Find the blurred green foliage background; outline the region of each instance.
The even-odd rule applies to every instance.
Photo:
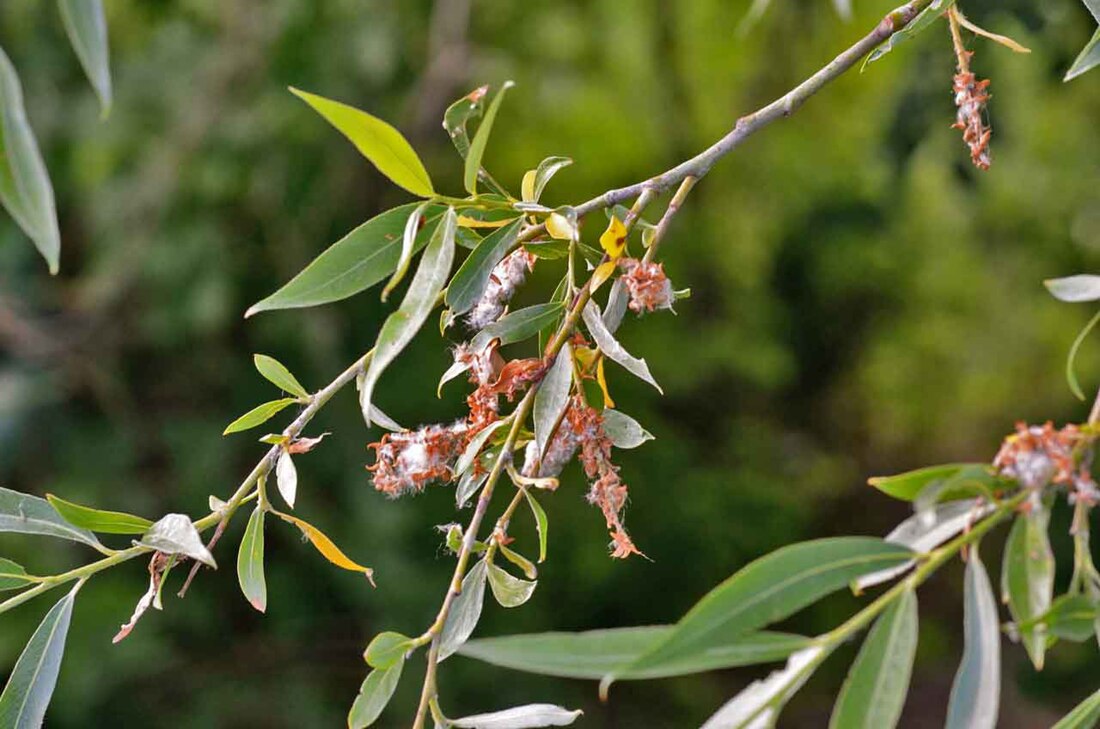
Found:
[[[723,135],[737,117],[784,92],[875,23],[892,2],[857,0],[853,22],[839,20],[826,0],[779,0],[749,33],[738,33],[748,0],[611,0],[536,2],[429,0],[152,0],[108,3],[116,103],[104,123],[51,3],[13,0],[0,4],[0,42],[16,64],[58,196],[63,238],[62,274],[54,279],[11,220],[0,219],[0,484],[155,517],[169,511],[205,513],[208,494],[229,494],[265,449],[248,434],[221,438],[225,423],[274,392],[252,369],[251,352],[274,354],[315,389],[370,345],[386,309],[373,291],[334,306],[242,318],[242,313],[360,221],[407,199],[284,87],[294,85],[354,104],[395,122],[414,141],[441,190],[461,190],[461,166],[438,122],[446,103],[477,85],[515,79],[485,158],[496,176],[512,185],[544,156],[563,153],[576,159],[548,188],[551,204],[572,203],[660,171]],[[975,71],[992,79],[993,170],[976,173],[955,130],[950,90],[954,61],[946,28],[936,28],[865,71],[847,76],[716,167],[678,218],[663,253],[675,284],[695,292],[677,311],[624,324],[623,342],[649,362],[667,397],[610,368],[612,393],[658,440],[619,457],[632,495],[627,527],[653,561],[608,559],[603,518],[583,501],[584,478],[573,470],[546,504],[551,516],[550,556],[534,598],[520,611],[487,605],[479,635],[671,622],[711,587],[753,558],[790,541],[841,533],[884,534],[908,511],[864,485],[867,476],[936,462],[989,459],[1014,420],[1083,420],[1087,408],[1069,394],[1062,373],[1065,352],[1091,311],[1049,299],[1040,280],[1097,268],[1100,257],[1100,72],[1064,86],[1059,79],[1094,28],[1078,0],[967,0],[970,19],[1031,46],[1029,57],[976,41]],[[325,529],[352,557],[376,567],[378,589],[321,561],[289,528],[268,527],[269,614],[257,615],[240,596],[231,566],[244,519],[238,519],[217,551],[223,570],[202,574],[184,601],[171,598],[118,647],[109,642],[146,586],[137,562],[97,577],[82,592],[48,723],[52,727],[338,727],[365,673],[360,650],[381,629],[417,634],[434,616],[452,566],[434,526],[456,520],[450,487],[392,503],[373,490],[364,469],[369,441],[350,390],[325,409],[309,432],[334,431],[317,451],[299,459],[299,514]],[[543,700],[586,709],[587,727],[692,727],[765,668],[618,686],[602,706],[593,684],[514,674],[457,657],[442,665],[443,706],[454,715]],[[961,571],[954,565],[921,591],[921,646],[903,727],[939,726],[961,647]],[[1096,646],[1060,645],[1037,676],[1017,646],[1007,650],[1001,727],[1043,727],[1097,686]],[[434,386],[450,356],[430,326],[385,377],[381,406],[407,425],[458,416],[464,392],[454,385],[437,401]],[[822,727],[855,647],[830,661],[788,709],[783,726]],[[79,546],[0,535],[0,551],[40,574],[90,558]],[[2,617],[0,667],[9,667],[51,601],[46,597]],[[791,629],[818,632],[839,623],[857,601],[842,595],[788,622]],[[407,726],[424,664],[413,660],[382,725]],[[1058,511],[1053,527],[1061,585],[1069,579],[1068,519]],[[1086,390],[1100,381],[1095,341],[1079,361]],[[522,300],[548,296],[555,276],[544,263]],[[531,525],[519,519],[520,545],[532,544]]]

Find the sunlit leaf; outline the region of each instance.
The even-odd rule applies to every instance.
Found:
[[[1002,594],[1016,623],[1020,626],[1021,639],[1036,670],[1042,670],[1048,638],[1046,625],[1041,622],[1030,624],[1050,609],[1053,595],[1055,568],[1054,558],[1048,535],[1049,511],[1040,503],[1032,502],[1030,511],[1016,517],[1005,546],[1002,564]]]
[[[8,559],[0,558],[0,591],[4,591],[22,588],[36,581],[30,577],[22,566]]]
[[[749,633],[788,616],[845,586],[862,575],[906,562],[914,556],[909,549],[870,537],[843,537],[809,541],[784,547],[747,565],[703,597],[679,622],[671,635],[633,663],[622,666],[607,677],[608,682],[625,673],[644,669],[653,670],[667,663],[682,660],[705,650],[721,636],[725,640]]]
[[[373,572],[371,568],[360,565],[349,558],[334,544],[330,538],[310,523],[297,517],[280,512],[274,512],[282,519],[297,526],[318,551],[332,564],[345,570],[363,573],[373,584]]]
[[[237,563],[238,580],[243,594],[252,606],[260,612],[266,612],[267,592],[264,568],[264,529],[265,511],[258,505],[249,518],[239,547]]]
[[[432,311],[449,276],[455,249],[456,218],[453,208],[449,208],[434,234],[420,261],[418,268],[399,308],[386,319],[376,341],[373,355],[360,385],[360,404],[365,418],[370,422],[370,410],[375,385],[383,372],[413,339]]]
[[[94,532],[117,534],[142,534],[154,523],[147,519],[126,513],[98,510],[63,500],[51,494],[47,494],[47,500],[63,519],[74,526]]]
[[[276,479],[278,491],[289,507],[293,509],[295,504],[298,481],[297,471],[290,454],[285,449],[279,456],[276,466]]]
[[[254,365],[261,375],[270,382],[286,392],[297,397],[305,398],[310,395],[289,370],[277,360],[267,355],[259,354],[254,354]]]
[[[1064,81],[1069,81],[1100,65],[1100,29],[1099,27],[1077,57],[1064,77]]]
[[[585,324],[600,350],[606,357],[619,364],[636,376],[650,384],[663,394],[662,390],[653,377],[644,359],[636,358],[629,354],[607,329],[604,323],[598,307],[590,300],[583,310],[583,319]]]
[[[521,193],[522,198],[525,202],[536,203],[540,198],[549,180],[561,169],[572,164],[573,160],[567,157],[555,156],[543,160],[536,169],[529,171],[524,175]]]
[[[99,99],[103,116],[108,115],[112,102],[112,91],[109,64],[109,51],[107,39],[107,27],[102,0],[57,0],[65,29],[74,50]]]
[[[452,720],[451,725],[465,729],[530,729],[541,727],[570,725],[584,713],[580,710],[569,711],[557,705],[545,704],[530,704],[496,712],[468,716]]]
[[[906,501],[913,501],[928,487],[937,482],[949,481],[960,486],[956,494],[942,493],[939,500],[947,500],[951,497],[960,498],[973,495],[973,490],[965,487],[971,481],[985,485],[994,483],[994,476],[988,464],[972,463],[958,463],[927,467],[895,475],[868,478],[868,483],[889,496]]]
[[[548,539],[548,519],[545,511],[528,489],[524,489],[525,496],[536,522],[536,527],[539,539],[539,556],[538,561],[540,564],[545,561],[547,555]]]
[[[482,160],[496,115],[502,102],[505,92],[515,84],[511,81],[505,81],[488,107],[471,143],[465,160],[464,181],[465,189],[472,195],[476,195],[478,174],[482,165]]]
[[[988,576],[976,549],[971,549],[966,568],[964,596],[964,653],[951,690],[945,729],[994,729],[997,723],[1000,695],[1000,633],[996,602]]]
[[[627,239],[627,230],[623,222],[616,216],[612,216],[605,231],[601,234],[600,241],[601,246],[605,253],[613,260],[622,256],[625,250]]]
[[[284,398],[278,400],[270,401],[262,404],[245,413],[229,424],[223,432],[222,436],[247,430],[259,426],[287,407],[297,403],[296,398]]]
[[[791,655],[785,668],[774,672],[763,680],[754,682],[728,702],[706,721],[701,729],[761,729],[774,726],[777,716],[783,707],[805,682],[816,668],[832,650],[833,646],[813,645]]]
[[[1055,724],[1051,729],[1092,729],[1100,720],[1100,689],[1092,694],[1075,707],[1072,711]]]
[[[411,646],[411,639],[407,636],[396,632],[386,631],[375,636],[371,641],[364,654],[364,659],[372,668],[381,669],[389,668],[402,660]]]
[[[462,315],[471,309],[481,298],[489,284],[493,269],[514,246],[523,222],[522,218],[518,218],[485,237],[458,269],[447,288],[445,302],[456,315]]]
[[[103,547],[97,537],[89,530],[76,527],[68,522],[44,499],[0,487],[0,532],[10,532],[51,536],[83,543],[98,549]]]
[[[42,726],[59,674],[76,594],[83,583],[79,582],[70,592],[53,606],[43,619],[21,654],[0,697],[0,725],[8,729],[38,729]]]
[[[504,607],[517,607],[528,601],[532,595],[537,585],[537,581],[533,580],[529,581],[517,578],[495,564],[488,563],[488,580],[493,593],[498,603]]]
[[[510,313],[482,329],[471,342],[471,348],[476,351],[480,351],[494,339],[499,340],[501,346],[518,342],[530,338],[543,329],[553,326],[564,311],[564,306],[560,303],[545,303],[531,306]]]
[[[653,440],[654,436],[646,430],[633,418],[619,411],[611,409],[605,409],[602,413],[604,432],[610,439],[614,447],[621,449],[630,449],[638,447],[649,440]]]
[[[562,347],[553,363],[544,376],[535,395],[534,408],[534,431],[538,457],[540,461],[545,454],[547,446],[567,407],[572,387],[573,361],[571,345],[567,342]]]
[[[404,229],[411,213],[419,207],[419,203],[409,203],[382,213],[362,224],[325,250],[304,269],[278,290],[248,309],[246,317],[265,311],[309,307],[342,300],[367,289],[382,281],[396,269],[401,257]],[[435,230],[445,209],[441,206],[431,205],[425,214],[425,221],[415,240],[414,253],[426,244]]]
[[[348,105],[291,87],[290,91],[307,103],[350,140],[363,155],[374,164],[378,170],[396,184],[419,197],[432,197],[435,193],[429,176],[423,164],[407,140],[391,125],[365,112]]]
[[[381,292],[381,299],[384,303],[392,291],[403,279],[408,269],[416,249],[417,234],[423,221],[423,216],[431,203],[425,202],[417,206],[409,216],[403,229],[401,253],[396,267],[389,281]]]
[[[829,729],[890,729],[896,726],[901,715],[907,692],[917,644],[918,628],[918,616],[916,596],[912,589],[907,589],[879,617],[864,643],[849,673],[833,710]]]
[[[22,89],[14,67],[5,52],[0,48],[0,202],[35,245],[48,264],[51,274],[57,274],[59,267],[60,239],[53,189],[44,163],[25,112]]]
[[[192,558],[216,569],[215,559],[203,542],[199,533],[188,516],[183,514],[168,514],[152,525],[138,543],[143,546],[168,554],[177,554]]]
[[[399,660],[387,669],[373,669],[364,681],[349,713],[348,720],[348,729],[363,729],[371,725],[378,718],[389,702],[399,682],[405,660]]]
[[[671,634],[676,626],[646,626],[577,632],[556,632],[478,639],[466,643],[458,652],[462,655],[507,668],[550,676],[597,680],[616,668],[633,662]],[[717,636],[706,651],[697,652],[681,661],[668,663],[658,667],[624,673],[619,680],[650,679],[692,674],[727,668],[780,661],[809,644],[810,638],[783,633],[756,632],[728,639],[723,635]]]
[[[1100,276],[1094,275],[1075,275],[1067,277],[1047,280],[1043,283],[1053,296],[1062,301],[1073,303],[1086,302],[1100,300]]]
[[[608,260],[598,265],[592,274],[590,288],[592,292],[597,291],[613,274],[617,265],[614,260]]]
[[[466,642],[475,629],[480,618],[483,606],[487,579],[487,569],[486,562],[483,558],[471,567],[463,579],[461,591],[452,604],[440,636],[439,651],[439,660],[441,661],[453,654]]]

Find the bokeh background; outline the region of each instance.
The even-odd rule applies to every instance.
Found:
[[[63,235],[62,274],[54,279],[14,223],[0,218],[0,484],[155,517],[169,511],[205,512],[208,494],[228,495],[265,449],[249,434],[221,437],[226,422],[275,393],[251,368],[252,352],[275,355],[315,389],[368,347],[387,309],[373,291],[321,309],[241,315],[354,225],[405,198],[285,87],[292,84],[352,103],[395,122],[415,142],[441,190],[461,190],[461,165],[438,122],[447,102],[479,84],[517,80],[497,120],[486,163],[509,185],[547,154],[574,157],[546,193],[552,204],[577,202],[666,168],[723,135],[736,117],[784,92],[876,22],[892,2],[859,0],[848,24],[823,0],[779,0],[749,33],[738,32],[749,0],[510,1],[504,0],[163,0],[108,3],[116,103],[105,123],[64,35],[54,3],[8,0],[0,5],[0,41],[21,73],[29,110],[56,188]],[[1091,309],[1057,303],[1044,294],[1042,278],[1097,269],[1100,251],[1100,71],[1064,86],[1060,77],[1094,29],[1079,0],[967,0],[969,17],[1032,47],[1029,57],[979,42],[973,68],[992,80],[993,170],[977,173],[951,124],[953,58],[946,28],[937,28],[861,73],[851,73],[716,167],[678,218],[663,253],[674,282],[695,292],[676,312],[625,323],[620,335],[665,386],[664,398],[618,369],[611,372],[615,398],[658,438],[619,457],[632,494],[627,527],[653,561],[608,559],[603,518],[585,502],[579,470],[550,499],[550,555],[533,600],[518,611],[487,605],[479,635],[672,622],[707,590],[753,558],[791,541],[829,535],[886,533],[909,509],[865,486],[866,476],[938,462],[989,459],[1015,420],[1083,420],[1087,407],[1069,394],[1062,372],[1065,354]],[[292,531],[270,523],[267,539],[268,614],[261,617],[240,597],[232,567],[243,518],[216,551],[224,569],[202,574],[185,601],[171,598],[118,647],[109,640],[145,587],[144,565],[136,562],[97,577],[81,592],[49,727],[339,727],[366,671],[359,652],[378,630],[418,633],[434,614],[452,566],[434,527],[457,519],[449,486],[394,503],[374,492],[363,469],[369,440],[350,390],[325,409],[309,432],[334,431],[315,453],[299,458],[300,513],[377,571],[378,589],[321,561]],[[516,674],[455,657],[442,670],[443,705],[452,716],[540,700],[584,708],[586,727],[695,726],[765,667],[619,686],[602,706],[594,684]],[[961,571],[955,564],[921,589],[921,644],[903,727],[939,726],[961,647]],[[1096,645],[1059,645],[1036,676],[1018,646],[1005,645],[1003,727],[1042,727],[1097,687]],[[434,397],[447,346],[430,326],[384,378],[383,408],[409,425],[460,413],[462,386]],[[828,663],[786,710],[783,726],[822,727],[856,645]],[[0,552],[41,573],[89,559],[79,546],[0,534]],[[1,617],[0,673],[12,664],[51,600],[46,597]],[[787,622],[790,629],[821,632],[850,614],[857,600],[840,595]],[[423,660],[415,659],[380,725],[407,726],[419,687]],[[1062,586],[1069,579],[1068,519],[1060,509],[1052,526]],[[1085,387],[1100,383],[1095,340],[1079,360]],[[545,264],[523,300],[547,296],[555,278]],[[534,535],[522,518],[516,532],[529,552]]]

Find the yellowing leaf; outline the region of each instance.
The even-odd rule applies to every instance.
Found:
[[[297,526],[310,541],[317,550],[331,563],[346,570],[364,573],[373,586],[373,572],[371,568],[360,565],[349,558],[335,545],[329,537],[308,522],[293,516],[281,512],[275,511],[278,516],[284,520]]]
[[[307,103],[349,139],[363,155],[371,161],[377,169],[399,186],[420,197],[432,197],[435,193],[429,176],[423,164],[409,143],[396,128],[372,115],[351,106],[291,87],[290,91]]]
[[[590,371],[596,360],[598,353],[596,349],[588,347],[576,347],[574,351],[574,357],[580,364],[583,371],[586,372]]]
[[[550,214],[546,221],[546,229],[552,238],[563,240],[573,240],[576,236],[576,226],[565,215],[555,212]]]
[[[614,271],[617,263],[613,260],[609,260],[599,265],[593,273],[592,278],[591,291],[594,293],[604,282],[608,280]]]
[[[521,187],[521,197],[524,202],[537,202],[537,198],[535,192],[535,185],[537,170],[532,169],[527,171],[522,178]]]
[[[604,404],[605,409],[614,408],[615,404],[609,393],[608,387],[605,374],[605,358],[601,357],[598,361],[597,368],[597,380],[603,394]]]
[[[616,216],[612,216],[606,229],[600,238],[600,244],[604,251],[614,260],[622,256],[626,246],[627,236],[627,229],[621,220]]]
[[[512,217],[496,220],[480,220],[463,215],[457,215],[457,225],[466,228],[500,228],[513,222],[516,218]]]

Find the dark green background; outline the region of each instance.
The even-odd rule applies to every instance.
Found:
[[[221,438],[224,424],[275,392],[251,367],[251,352],[272,353],[316,389],[369,346],[386,311],[374,290],[334,306],[242,318],[242,313],[358,222],[407,199],[285,88],[292,84],[363,107],[396,123],[416,144],[441,191],[461,190],[461,165],[437,121],[446,102],[480,84],[515,79],[485,157],[494,174],[511,186],[544,156],[564,153],[577,161],[553,180],[546,197],[553,204],[576,202],[664,169],[720,137],[738,116],[784,92],[873,25],[892,4],[857,0],[854,22],[841,22],[825,0],[780,0],[747,35],[737,32],[748,0],[474,1],[465,42],[432,41],[430,2],[205,0],[108,2],[116,107],[106,123],[70,49],[53,3],[12,0],[0,4],[0,42],[17,66],[57,193],[63,238],[62,273],[55,279],[9,218],[0,219],[0,484],[154,516],[170,511],[205,512],[208,494],[229,495],[264,450],[250,434]],[[1063,356],[1091,309],[1054,302],[1040,280],[1098,267],[1100,251],[1100,71],[1064,86],[1059,79],[1094,28],[1078,0],[988,0],[963,4],[971,18],[1034,48],[1029,57],[979,42],[973,68],[992,80],[993,170],[975,172],[952,122],[952,55],[946,27],[938,27],[861,74],[850,74],[714,168],[676,222],[663,253],[674,283],[695,293],[669,313],[626,322],[621,338],[667,389],[664,399],[620,369],[609,368],[613,394],[658,440],[618,457],[632,492],[627,527],[653,561],[608,559],[603,518],[583,500],[585,485],[577,469],[545,503],[551,516],[550,555],[533,600],[521,610],[487,606],[479,634],[672,622],[708,589],[751,559],[789,541],[836,534],[884,534],[908,509],[864,486],[866,476],[935,462],[990,459],[1014,420],[1082,420],[1087,409],[1066,390]],[[456,520],[450,486],[392,503],[374,491],[364,471],[368,441],[351,391],[341,394],[308,430],[335,432],[315,453],[299,458],[299,514],[325,529],[351,556],[376,567],[378,590],[320,560],[288,527],[268,525],[269,609],[262,617],[240,597],[232,567],[241,518],[216,552],[223,570],[202,575],[185,601],[171,598],[118,647],[109,640],[145,587],[144,565],[134,562],[93,579],[80,595],[49,727],[290,727],[339,726],[366,670],[359,652],[378,630],[418,633],[434,616],[452,566],[434,526]],[[765,668],[616,686],[610,704],[599,705],[594,684],[514,674],[455,657],[440,671],[443,706],[452,716],[543,700],[586,709],[585,726],[695,726]],[[1018,646],[1006,644],[1001,727],[1041,727],[1098,686],[1096,645],[1058,645],[1037,677]],[[903,726],[938,726],[961,649],[961,572],[955,564],[921,590],[921,646]],[[459,416],[462,386],[435,400],[435,382],[449,359],[430,326],[382,380],[381,405],[409,425]],[[784,713],[783,726],[822,727],[855,646],[833,658]],[[80,546],[2,535],[0,551],[40,574],[91,558]],[[9,666],[52,600],[47,597],[0,617],[0,665]],[[416,657],[381,724],[407,727],[424,666]],[[809,633],[835,626],[858,602],[842,595],[788,622]],[[1062,585],[1068,578],[1067,518],[1059,510],[1052,526]],[[526,303],[548,295],[557,275],[550,264],[521,295]],[[1080,364],[1087,390],[1097,386],[1096,342],[1088,343]],[[515,532],[529,554],[534,540],[524,516]],[[985,549],[993,570],[997,537]]]

